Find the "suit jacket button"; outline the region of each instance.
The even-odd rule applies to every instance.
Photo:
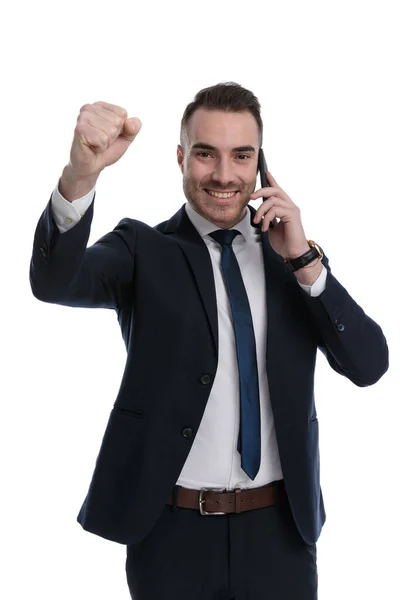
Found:
[[[44,259],[45,258],[47,257],[47,246],[48,245],[44,244],[40,247],[40,251]]]
[[[187,438],[191,438],[193,435],[193,430],[190,428],[184,428],[182,432],[183,437]]]
[[[337,330],[341,332],[342,331],[345,329],[344,325],[342,324],[337,321],[335,322],[336,324]]]
[[[206,385],[210,383],[211,382],[211,378],[210,375],[206,375],[208,374],[204,375],[203,375],[200,380],[203,385]]]

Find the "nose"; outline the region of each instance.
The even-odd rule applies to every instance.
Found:
[[[213,181],[219,183],[220,187],[228,187],[233,182],[234,178],[230,161],[228,158],[222,158],[217,161],[212,177]]]

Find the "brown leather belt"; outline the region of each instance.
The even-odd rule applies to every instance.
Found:
[[[271,483],[261,487],[245,489],[237,488],[233,490],[229,490],[221,488],[202,488],[199,490],[185,488],[178,486],[175,487],[176,499],[176,506],[183,508],[199,510],[202,515],[218,515],[230,513],[238,513],[274,505],[276,501],[276,495],[278,492],[280,498],[284,499],[286,495],[286,491],[283,479]],[[173,492],[168,499],[167,504],[173,505]]]

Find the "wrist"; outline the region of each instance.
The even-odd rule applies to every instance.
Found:
[[[295,259],[296,259],[303,255],[310,250],[310,247],[307,241],[306,241],[304,245],[294,252],[292,252],[287,256],[284,257],[288,259],[292,260]]]
[[[85,177],[81,177],[76,176],[68,164],[63,171],[59,181],[58,188],[60,193],[67,201],[71,202],[86,195],[88,193],[95,187],[99,174],[91,175]]]
[[[301,268],[294,272],[294,274],[298,282],[309,286],[313,285],[323,271],[323,265],[320,257],[308,265]]]
[[[309,273],[314,273],[317,267],[322,268],[318,264],[318,260],[322,260],[323,256],[322,250],[319,247],[313,240],[306,240],[309,250],[301,254],[291,258],[285,258],[285,263],[287,267],[290,271],[295,273],[300,270],[304,268],[310,269]],[[299,253],[302,251],[299,249]]]

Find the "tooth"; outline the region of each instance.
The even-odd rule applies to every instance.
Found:
[[[210,194],[218,198],[222,199],[226,199],[234,196],[236,192],[228,193],[218,193],[211,191]]]

